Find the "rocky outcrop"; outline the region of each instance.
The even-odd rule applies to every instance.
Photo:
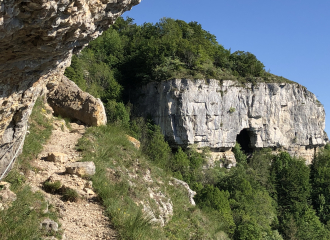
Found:
[[[129,141],[130,142],[131,142],[136,149],[140,149],[141,144],[140,141],[139,141],[133,137],[132,137],[128,135],[126,135],[126,136]]]
[[[61,80],[65,69],[69,65],[72,53],[77,53],[93,39],[98,36],[113,23],[121,14],[140,2],[140,0],[31,0],[27,1],[17,0],[0,1],[0,179],[9,163],[12,166],[12,160],[19,154],[27,129],[27,121],[37,97],[46,93],[45,85],[50,81],[55,82]]]
[[[277,83],[240,84],[234,81],[198,80],[174,79],[174,80],[148,84],[139,91],[137,99],[137,110],[146,116],[151,115],[156,123],[160,126],[164,134],[171,144],[185,146],[196,144],[198,148],[209,147],[214,154],[223,156],[223,152],[229,151],[237,140],[245,151],[267,147],[286,150],[293,155],[304,157],[310,163],[317,147],[325,145],[328,137],[324,131],[325,125],[325,112],[323,106],[312,93],[299,84]]]
[[[194,191],[190,189],[189,185],[185,182],[181,180],[174,178],[172,178],[173,181],[175,185],[181,186],[185,188],[186,189],[190,204],[194,206],[196,205],[196,204],[193,198],[194,198],[194,197],[197,193]]]
[[[47,95],[47,99],[48,103],[52,108],[55,114],[63,117],[67,117],[71,119],[79,120],[84,123],[91,126],[96,126],[105,125],[107,121],[105,110],[103,104],[100,99],[96,99],[90,94],[83,91],[73,82],[66,77],[64,75],[60,81],[53,82],[49,82],[47,85],[49,91]]]
[[[66,166],[66,173],[73,174],[80,176],[91,176],[95,174],[95,166],[94,162],[73,162],[75,163],[71,163]]]
[[[0,182],[0,211],[7,209],[11,206],[14,201],[16,201],[17,197],[15,193],[10,190],[10,183],[4,182]]]

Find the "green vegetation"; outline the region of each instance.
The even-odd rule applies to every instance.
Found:
[[[62,190],[63,197],[61,198],[65,201],[76,202],[79,200],[79,195],[76,190],[68,188]]]
[[[193,147],[185,150],[179,148],[173,152],[161,133],[160,128],[147,121],[141,131],[142,152],[137,150],[128,141],[124,135],[131,130],[117,124],[88,129],[87,134],[80,140],[79,147],[86,160],[93,159],[97,167],[97,172],[92,180],[97,191],[106,207],[108,215],[119,233],[121,239],[233,239],[237,240],[246,239],[329,239],[330,233],[327,224],[327,193],[330,183],[325,182],[327,165],[330,165],[330,150],[324,150],[315,160],[312,166],[312,175],[309,168],[302,160],[294,158],[284,152],[274,156],[269,149],[254,152],[252,157],[247,158],[237,143],[233,150],[239,165],[229,170],[217,167],[210,169],[201,168],[208,154],[207,148],[203,153],[198,153]],[[142,200],[147,201],[149,194],[146,187],[152,188],[156,187],[172,199],[174,210],[174,217],[162,228],[149,222],[143,217],[142,206],[135,203]],[[168,184],[171,176],[183,180],[188,183],[193,190],[197,192],[195,199],[197,207],[189,206],[185,191],[179,189]],[[145,176],[148,168],[151,174],[154,183],[147,183],[139,178],[133,179],[127,176],[136,172],[139,176]],[[312,188],[313,184],[324,184],[320,187]],[[136,221],[143,221],[137,225]],[[164,183],[159,185],[159,180]]]
[[[57,193],[59,192],[62,186],[61,182],[58,180],[54,182],[53,183],[49,181],[45,181],[43,185],[44,188],[46,192],[53,193],[51,194]]]
[[[236,110],[234,107],[230,107],[229,111],[230,113],[234,113]]]
[[[113,124],[106,126],[89,128],[84,137],[79,141],[78,148],[83,152],[83,160],[90,161],[92,158],[96,166],[96,174],[92,177],[93,185],[106,208],[107,213],[119,235],[119,239],[215,239],[217,234],[227,235],[222,231],[222,223],[218,222],[216,218],[208,218],[208,213],[201,210],[189,204],[186,190],[170,184],[172,174],[168,168],[173,162],[178,163],[172,167],[177,170],[180,175],[188,176],[192,170],[186,168],[186,163],[181,165],[180,161],[181,157],[188,159],[191,165],[198,165],[202,159],[196,159],[191,154],[189,158],[181,149],[173,158],[170,149],[160,132],[158,127],[150,124],[154,129],[145,128],[149,135],[150,140],[156,142],[150,147],[146,147],[150,142],[146,140],[146,145],[142,146],[143,152],[139,151],[130,143],[125,135],[128,130],[117,124]],[[140,202],[148,203],[156,213],[158,208],[154,201],[149,198],[148,188],[153,189],[157,189],[170,198],[173,204],[174,214],[171,221],[167,223],[164,228],[150,222],[142,212],[143,207]],[[152,182],[146,182],[143,178],[147,173],[149,170]],[[157,154],[157,150],[162,150],[162,146],[164,149],[161,154]],[[156,166],[164,166],[162,170]],[[130,176],[136,175],[140,177],[135,178]],[[161,156],[161,161],[155,158]],[[179,170],[190,170],[184,172]],[[146,136],[147,133],[142,134]]]
[[[11,183],[11,189],[17,196],[17,200],[13,202],[12,206],[6,210],[0,212],[0,239],[4,240],[33,239],[37,240],[49,234],[39,229],[40,223],[44,218],[50,218],[58,222],[57,216],[53,207],[54,206],[49,206],[49,210],[46,214],[44,211],[47,207],[47,203],[44,199],[42,194],[38,192],[34,193],[31,191],[29,186],[25,185],[25,176],[21,172],[25,173],[29,170],[34,171],[39,171],[29,164],[38,154],[42,149],[42,145],[50,137],[52,128],[51,121],[49,120],[43,115],[46,111],[43,107],[43,103],[41,99],[38,99],[33,110],[29,120],[30,128],[30,134],[26,136],[23,152],[18,158],[13,169],[10,172],[4,181]],[[59,232],[57,237],[61,237]]]
[[[71,66],[67,68],[65,74],[81,88],[95,96],[101,98],[109,108],[114,109],[117,105],[112,101],[122,101],[123,95],[128,101],[135,88],[152,81],[161,81],[176,78],[201,79],[235,80],[239,83],[278,82],[291,82],[285,78],[276,76],[264,70],[264,66],[252,53],[241,51],[231,52],[218,43],[215,36],[203,29],[199,23],[195,22],[186,23],[185,21],[166,18],[161,19],[157,24],[145,23],[139,26],[135,24],[131,18],[118,18],[115,24],[94,41],[77,56],[73,56]]]
[[[256,239],[279,240],[330,239],[329,217],[330,191],[330,151],[328,147],[316,157],[311,167],[306,166],[303,160],[293,158],[285,152],[275,155],[268,149],[255,152],[248,158],[237,143],[233,149],[238,164],[230,170],[218,167],[204,170],[203,165],[208,155],[208,148],[201,153],[193,147],[186,149],[171,149],[161,132],[160,128],[147,119],[137,118],[131,115],[132,105],[128,102],[134,89],[152,81],[160,81],[176,78],[234,80],[239,84],[265,82],[291,82],[284,78],[273,75],[264,70],[264,66],[252,53],[240,51],[232,53],[217,42],[215,36],[206,31],[196,22],[187,22],[165,18],[156,24],[146,23],[140,26],[134,24],[132,19],[119,18],[113,26],[78,55],[72,58],[72,65],[66,71],[66,75],[83,89],[100,98],[105,104],[110,125],[103,127],[89,128],[77,147],[82,151],[85,161],[94,160],[97,172],[92,178],[95,187],[118,234],[120,239],[219,239],[252,240]],[[149,218],[143,215],[141,201],[147,201],[149,194],[148,189],[157,189],[172,199],[174,210],[173,218],[162,228],[151,223]],[[195,197],[196,207],[190,206],[185,191],[170,184],[171,176],[184,181],[197,193]],[[141,150],[137,150],[126,139],[125,134],[133,136],[141,141]],[[142,179],[147,175],[147,169],[151,174],[152,182],[146,182]],[[148,200],[152,209],[157,210],[156,201]],[[232,107],[228,111],[233,114],[236,109]],[[220,92],[221,96],[226,92]]]
[[[5,240],[30,239],[33,240],[40,240],[42,236],[46,236],[48,234],[39,229],[40,223],[44,218],[49,218],[58,222],[57,216],[53,207],[54,206],[49,206],[49,210],[46,214],[42,212],[47,208],[47,204],[44,199],[42,194],[38,192],[36,193],[32,193],[29,187],[23,184],[19,185],[14,185],[12,188],[17,195],[17,200],[13,202],[12,206],[8,209],[0,212],[0,239]],[[61,237],[59,232],[57,237]]]

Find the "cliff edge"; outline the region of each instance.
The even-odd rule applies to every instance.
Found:
[[[317,99],[315,95],[299,84],[275,83],[241,84],[237,82],[228,80],[221,81],[215,80],[197,80],[175,79],[170,81],[164,81],[160,83],[149,83],[140,90],[137,103],[139,112],[142,112],[145,116],[150,115],[161,128],[166,137],[173,145],[186,146],[196,143],[197,147],[208,147],[220,158],[227,158],[234,161],[230,152],[236,141],[240,143],[245,152],[251,152],[256,149],[269,147],[275,150],[287,150],[291,155],[300,156],[306,159],[307,163],[311,162],[318,147],[324,146],[328,138],[324,131],[325,125],[325,112],[323,106]]]

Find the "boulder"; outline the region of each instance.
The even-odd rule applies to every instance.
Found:
[[[132,137],[128,135],[126,135],[127,139],[133,144],[135,148],[139,149],[140,147],[140,141],[139,141],[133,137]]]
[[[48,103],[52,108],[55,114],[63,117],[67,117],[74,120],[79,120],[84,123],[91,126],[96,126],[105,125],[107,122],[105,111],[103,104],[100,99],[95,98],[91,95],[83,91],[73,82],[66,77],[64,75],[59,82],[52,82],[47,85],[49,91],[47,95]]]
[[[68,161],[68,157],[67,154],[56,152],[51,152],[53,153],[48,153],[47,160],[52,162],[63,163],[67,162]]]
[[[43,229],[49,232],[52,231],[57,232],[58,230],[58,223],[57,223],[54,221],[48,218],[44,219],[40,224],[40,229]]]
[[[90,176],[95,174],[95,166],[94,162],[73,162],[75,163],[71,163],[66,166],[66,173],[70,174],[74,174],[79,176],[83,176],[88,175]]]

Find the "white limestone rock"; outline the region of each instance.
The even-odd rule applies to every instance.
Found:
[[[327,136],[324,131],[325,125],[325,112],[322,105],[313,94],[304,87],[295,83],[259,83],[254,85],[250,83],[241,85],[237,82],[229,80],[220,81],[216,80],[197,80],[175,79],[168,81],[164,81],[160,83],[150,83],[140,89],[135,101],[139,112],[144,116],[151,115],[156,123],[160,126],[164,135],[171,144],[185,146],[196,144],[198,148],[209,147],[211,151],[220,152],[229,151],[235,144],[237,136],[245,129],[248,133],[251,148],[264,148],[268,147],[286,150],[292,155],[305,157],[308,163],[310,162],[317,148],[326,144]]]

